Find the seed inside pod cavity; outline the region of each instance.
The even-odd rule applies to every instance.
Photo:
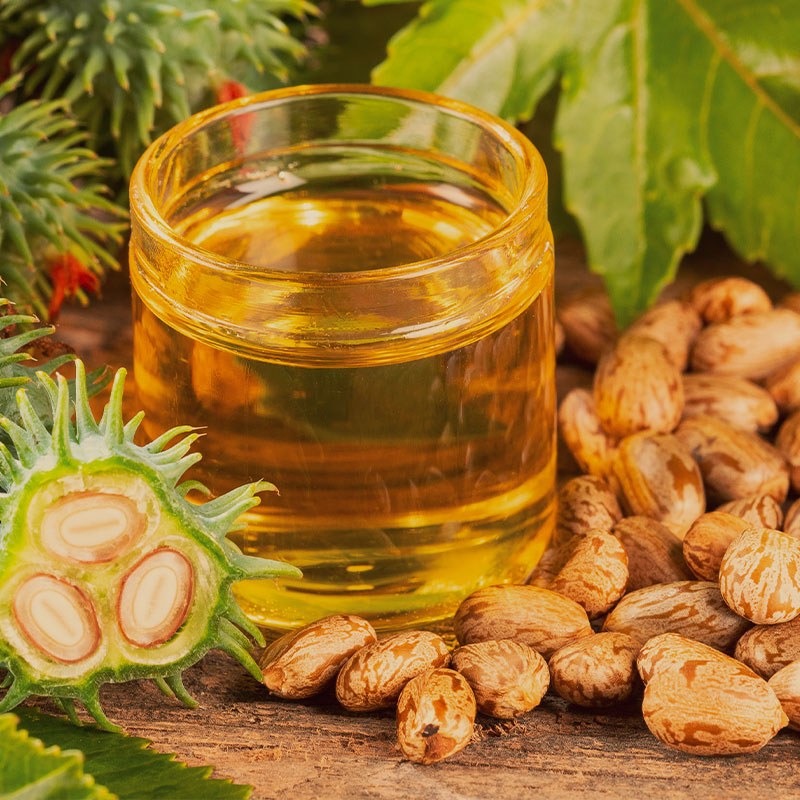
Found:
[[[139,561],[123,579],[118,604],[118,613],[120,629],[128,642],[141,647],[153,647],[170,639],[185,621],[193,595],[193,571],[188,559],[176,550],[162,548],[151,553]]]
[[[91,601],[78,588],[64,580],[46,574],[38,574],[27,579],[16,591],[12,605],[15,619],[27,640],[39,650],[54,659],[63,663],[75,663],[83,660],[96,651],[100,642],[100,631]]]
[[[101,563],[110,561],[124,554],[140,537],[146,527],[146,517],[139,510],[134,502],[123,495],[94,492],[81,492],[67,495],[48,508],[43,517],[40,534],[42,545],[50,552],[65,559],[85,563]]]

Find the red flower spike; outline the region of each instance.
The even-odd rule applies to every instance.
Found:
[[[246,146],[254,123],[253,114],[245,113],[233,118],[230,123],[232,138],[237,151],[242,152]],[[241,83],[234,80],[227,80],[216,89],[216,103],[222,103],[248,96],[251,92]]]
[[[79,289],[94,293],[99,289],[99,278],[87,266],[81,263],[73,254],[61,254],[50,262],[49,273],[53,287],[53,291],[48,309],[48,315],[51,320],[56,318],[64,301],[73,297]]]

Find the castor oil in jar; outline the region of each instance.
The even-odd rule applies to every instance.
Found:
[[[261,477],[277,485],[231,537],[244,552],[289,561],[304,570],[299,581],[243,582],[235,588],[240,604],[253,619],[269,628],[290,628],[336,612],[361,614],[386,630],[448,618],[463,597],[482,585],[523,579],[549,540],[553,512],[555,403],[552,301],[552,246],[544,208],[544,170],[536,152],[512,128],[466,106],[423,95],[362,87],[310,87],[257,96],[232,107],[251,116],[235,119],[227,106],[154,144],[134,175],[131,275],[135,291],[134,349],[137,389],[150,436],[181,422],[204,427],[203,459],[193,475],[217,493]],[[252,138],[242,147],[241,127],[242,118]]]

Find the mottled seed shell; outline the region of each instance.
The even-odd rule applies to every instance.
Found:
[[[585,389],[577,388],[569,392],[559,406],[558,417],[559,431],[564,442],[582,471],[604,479],[614,491],[616,480],[613,476],[612,466],[617,442],[604,431],[597,413],[592,392]]]
[[[643,644],[652,637],[667,632],[673,632],[723,650],[729,650],[751,625],[726,606],[715,583],[701,581],[682,581],[674,583],[650,586],[625,595],[606,619],[602,630],[626,633]]]
[[[700,470],[691,453],[679,439],[672,435],[655,435],[643,432],[625,438],[620,443],[614,463],[614,469],[621,491],[624,506],[630,514],[650,517],[662,523],[681,538],[689,527],[705,510],[705,493]]]
[[[800,410],[787,418],[780,428],[775,441],[777,448],[789,464],[791,485],[796,491],[800,491]]]
[[[641,646],[638,641],[623,633],[605,632],[578,641],[560,648],[552,657],[549,664],[553,689],[564,699],[579,706],[590,707],[603,707],[626,701],[632,696],[639,683],[636,665],[636,657]]]
[[[719,576],[720,590],[725,601],[735,612],[757,624],[772,624],[789,621],[800,615],[800,541],[781,532],[762,528],[751,528],[741,533],[729,546],[721,563]]]
[[[784,711],[788,718],[790,727],[796,730],[800,730],[800,661],[795,661],[778,672],[769,679],[768,684],[778,698]]]
[[[566,557],[550,587],[554,591],[573,600],[583,607],[590,619],[596,619],[609,611],[624,594],[628,576],[627,557],[624,547],[610,532],[597,529],[575,538],[563,546]]]
[[[605,431],[613,437],[625,437],[642,430],[667,433],[673,430],[680,420],[684,401],[680,372],[669,359],[663,346],[658,342],[647,337],[626,334],[600,359],[594,379],[594,397],[597,414]]]
[[[566,542],[560,546],[548,548],[542,555],[536,565],[530,573],[524,583],[543,588],[549,589],[558,572],[565,560],[565,548],[568,542]]]
[[[442,637],[428,631],[406,631],[394,634],[360,649],[341,668],[336,683],[336,696],[341,705],[351,711],[368,711],[392,706],[407,682],[412,678],[428,670],[448,666],[450,659],[450,653]]]
[[[800,356],[800,315],[787,308],[737,315],[727,321],[709,325],[700,333],[695,341],[692,356],[692,371],[735,376],[756,380],[761,379]]]
[[[617,329],[613,311],[607,293],[601,288],[591,288],[575,291],[557,302],[556,317],[563,327],[567,346],[576,357],[592,364],[596,364],[601,355],[617,338]]]
[[[736,516],[747,522],[752,526],[779,529],[783,522],[783,511],[780,504],[771,495],[757,495],[752,497],[731,501],[720,506],[715,510]]]
[[[800,500],[796,500],[789,508],[786,513],[783,523],[783,531],[788,535],[800,539]]]
[[[696,658],[705,660],[714,658],[721,660],[728,657],[713,647],[713,653],[709,653],[709,646],[695,640],[676,633],[668,632],[651,638],[641,649],[637,657],[637,669],[642,680],[645,684],[667,672],[682,668],[686,661]]]
[[[592,630],[585,610],[576,602],[553,591],[530,585],[498,585],[480,589],[465,599],[457,609],[454,619],[454,630],[460,644],[499,639],[511,639],[531,646],[546,658],[565,644],[592,634]]]
[[[557,546],[566,542],[574,536],[596,529],[610,530],[622,515],[616,496],[602,479],[591,475],[582,475],[566,482],[558,492],[556,528],[551,544]]]
[[[708,323],[724,322],[737,315],[768,311],[772,308],[771,300],[762,287],[750,280],[736,276],[709,279],[695,286],[688,294],[687,301],[703,318]]]
[[[670,747],[697,755],[728,755],[756,752],[789,722],[775,694],[766,682],[741,663],[697,642],[689,642],[683,653],[680,642],[658,636],[647,643],[640,653],[640,662],[653,660],[652,652],[664,647],[671,649],[670,657],[655,670],[649,670],[642,706],[645,723],[654,735]]]
[[[477,642],[457,648],[452,655],[451,666],[466,678],[474,693],[478,710],[485,714],[498,718],[509,719],[522,715],[537,706],[548,689],[550,678],[547,662],[532,648],[527,645],[509,640]]]
[[[465,747],[472,737],[476,712],[475,698],[466,678],[452,669],[438,668],[426,672],[412,679],[407,683],[399,697],[397,707],[397,727],[398,741],[404,756],[411,761],[424,764],[431,764],[453,755]]]
[[[789,664],[800,659],[800,615],[794,619],[787,622],[771,625],[757,625],[743,635],[737,643],[734,656],[744,663],[763,678],[767,679]]]
[[[692,575],[684,562],[681,540],[667,528],[654,520],[641,516],[632,516],[622,520],[615,526],[613,533],[622,543],[627,553],[629,574],[626,591],[631,592],[651,585],[692,579]]]
[[[590,619],[600,617],[613,607],[625,591],[628,576],[627,555],[620,541],[608,531],[596,529],[570,539],[554,551],[547,551],[527,581],[532,585],[550,589],[575,601],[585,609]]]
[[[719,568],[727,548],[736,537],[750,526],[748,522],[732,514],[717,511],[702,515],[688,531],[683,541],[683,555],[686,563],[692,572],[698,579],[708,581],[718,581]]]
[[[766,432],[774,425],[778,418],[778,408],[770,393],[756,384],[743,378],[702,373],[689,373],[682,376],[685,397],[683,418],[701,415],[709,415],[720,419],[734,427],[753,432]]]
[[[668,357],[680,372],[686,369],[691,347],[702,326],[702,321],[697,311],[690,305],[681,301],[673,300],[656,305],[641,315],[626,331],[626,335],[637,335],[649,337],[661,343]]]
[[[271,644],[264,652],[259,661],[263,674],[264,683],[271,692],[286,699],[300,699],[309,697],[321,691],[334,680],[341,666],[358,650],[376,640],[376,634],[369,622],[357,616],[345,615],[333,615],[316,621],[298,631],[287,633]]]
[[[800,357],[788,363],[769,375],[766,379],[765,384],[766,388],[782,412],[789,413],[800,409]]]
[[[782,455],[772,446],[755,434],[736,429],[724,422],[709,416],[700,416],[683,420],[675,434],[692,453],[700,468],[708,495],[713,495],[723,502],[767,494],[782,502],[788,493],[789,479],[788,468]]]

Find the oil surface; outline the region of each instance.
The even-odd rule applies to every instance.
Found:
[[[135,370],[148,435],[155,435],[178,422],[206,427],[200,445],[205,457],[194,474],[217,494],[246,481],[262,478],[275,483],[281,494],[266,494],[234,539],[244,552],[287,560],[304,570],[302,581],[240,583],[236,593],[245,611],[263,625],[286,629],[334,612],[362,614],[382,628],[397,628],[449,617],[464,596],[481,585],[522,578],[538,558],[550,534],[554,477],[554,406],[551,289],[550,285],[517,318],[470,345],[418,359],[342,368],[294,366],[238,355],[235,339],[222,350],[179,332],[155,315],[140,298],[135,299]],[[506,214],[503,210],[451,185],[416,183],[389,187],[362,186],[317,192],[293,190],[188,215],[181,223],[182,234],[203,248],[258,266],[289,271],[339,272],[393,266],[443,254],[488,234]]]

